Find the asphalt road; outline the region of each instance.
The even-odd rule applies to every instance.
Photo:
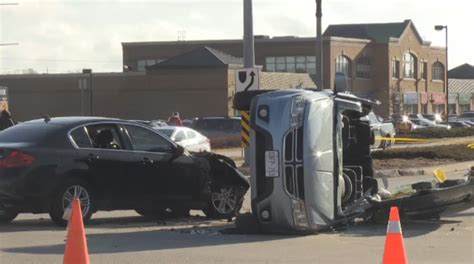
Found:
[[[326,232],[314,235],[303,236],[251,235],[231,234],[235,225],[226,221],[209,221],[197,211],[193,211],[191,218],[167,219],[160,221],[148,221],[132,211],[98,212],[86,228],[91,263],[277,263],[381,263],[384,248],[386,225],[361,223],[341,231]],[[408,222],[402,224],[407,255],[410,263],[474,263],[474,208],[463,212],[443,217],[439,220]],[[47,215],[24,214],[8,225],[0,226],[0,263],[62,263],[66,233],[65,229],[54,226]],[[426,177],[405,177],[388,179],[391,190],[398,185],[430,179]],[[243,210],[249,209],[248,198]],[[463,173],[459,172],[455,177],[460,177]]]

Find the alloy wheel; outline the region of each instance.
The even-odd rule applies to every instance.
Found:
[[[62,207],[64,211],[69,207],[72,206],[71,204],[74,198],[78,198],[80,202],[82,210],[82,214],[83,216],[87,214],[89,212],[91,203],[90,198],[90,196],[88,192],[83,186],[79,185],[73,185],[69,187],[68,187],[65,191],[62,198]]]
[[[224,187],[216,191],[211,193],[212,204],[218,213],[223,214],[228,214],[233,212],[236,210],[237,202],[237,196],[234,190],[234,188],[230,187]]]

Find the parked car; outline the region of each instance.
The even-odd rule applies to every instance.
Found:
[[[241,117],[201,117],[195,119],[190,126],[192,128],[209,138],[211,142],[211,147],[235,147],[240,146],[241,142]]]
[[[236,214],[241,207],[244,195],[249,188],[249,184],[245,177],[237,170],[233,161],[225,156],[205,152],[191,154],[169,139],[147,126],[134,122],[117,119],[86,117],[65,117],[40,119],[22,123],[0,132],[0,222],[10,222],[20,213],[48,213],[55,223],[62,226],[68,224],[63,218],[64,210],[69,207],[74,196],[81,200],[83,217],[86,222],[97,210],[134,209],[140,214],[146,216],[156,216],[170,211],[179,215],[186,215],[190,209],[201,209],[208,217],[229,218]]]
[[[374,112],[370,112],[367,116],[362,117],[360,120],[369,121],[370,126],[375,138],[374,143],[370,146],[377,149],[380,148],[384,149],[389,147],[393,144],[393,140],[380,139],[383,138],[394,138],[396,133],[395,129],[393,124],[389,122],[383,122],[383,118],[374,114]]]
[[[211,150],[210,144],[210,140],[195,130],[190,128],[184,127],[170,126],[165,127],[160,127],[155,130],[159,131],[181,146],[190,151],[198,152],[205,151],[210,152]]]
[[[155,129],[162,127],[165,127],[169,125],[163,120],[130,120],[132,121],[140,123],[148,126]]]
[[[463,128],[470,127],[472,126],[468,124],[468,123],[460,121],[451,121],[447,123],[453,128]]]
[[[413,122],[413,123],[417,125],[414,129],[433,128],[433,127],[438,128],[444,128],[448,129],[452,128],[448,125],[440,123],[437,123],[426,118],[421,114],[412,114],[414,115],[409,115],[409,120]]]
[[[467,111],[469,112],[465,112],[457,117],[456,120],[457,121],[470,121],[474,122],[474,111]]]

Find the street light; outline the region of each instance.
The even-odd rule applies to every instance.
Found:
[[[449,84],[448,75],[448,26],[446,25],[435,25],[434,29],[438,31],[445,29],[445,51],[446,55],[445,70],[445,81],[446,101],[446,125],[448,125],[449,119],[449,87],[448,82]]]

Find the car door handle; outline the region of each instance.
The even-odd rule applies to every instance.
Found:
[[[142,164],[149,165],[153,164],[154,161],[148,158],[143,158],[142,162],[144,163]]]
[[[87,160],[90,162],[94,161],[99,160],[99,156],[94,154],[90,154],[87,156]]]

